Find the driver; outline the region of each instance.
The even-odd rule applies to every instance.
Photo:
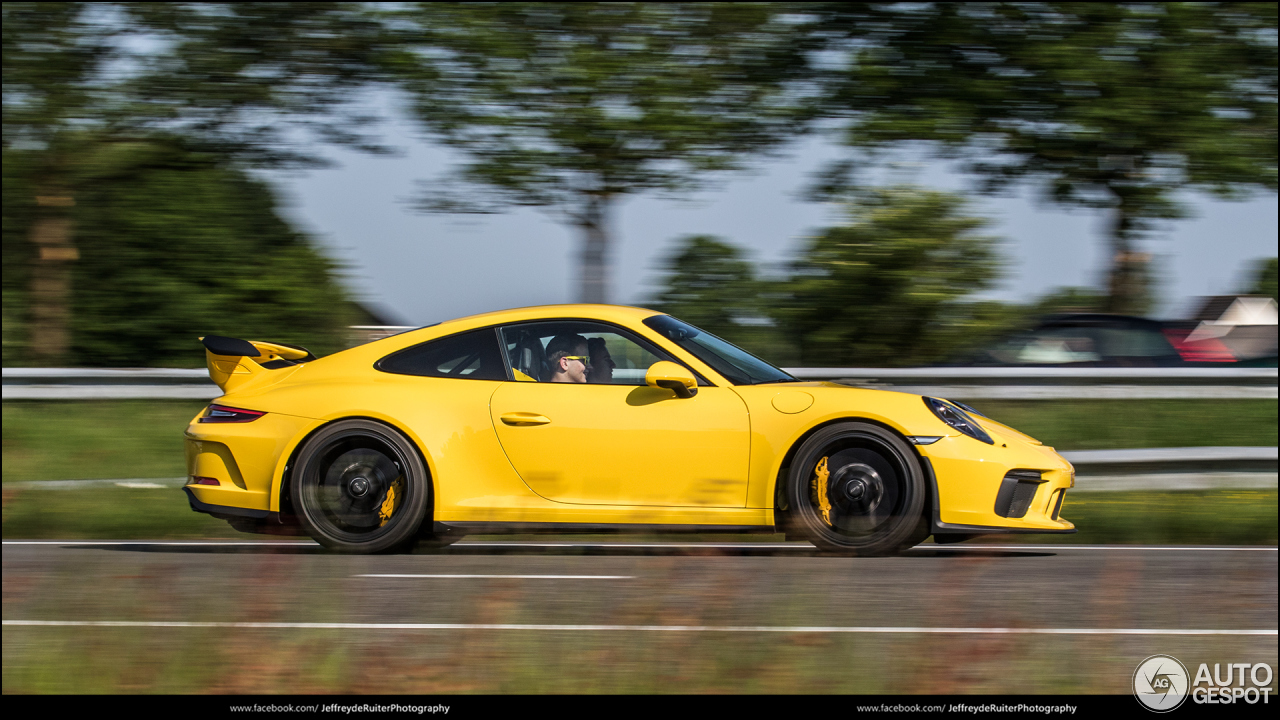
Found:
[[[586,383],[590,359],[588,353],[588,340],[582,336],[575,334],[564,334],[553,337],[546,347],[547,362],[550,372],[547,382],[572,383]]]

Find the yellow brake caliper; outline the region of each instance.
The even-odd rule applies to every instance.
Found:
[[[381,520],[379,527],[385,525],[393,515],[397,506],[402,485],[402,481],[401,477],[397,477],[391,484],[388,490],[385,498],[379,510],[379,516]]]
[[[818,501],[824,521],[829,525],[831,524],[830,515],[831,506],[827,496],[827,488],[829,475],[828,462],[828,457],[823,457],[815,468],[815,476],[814,483],[816,487]]]

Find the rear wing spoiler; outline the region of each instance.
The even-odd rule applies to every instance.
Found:
[[[305,348],[293,345],[255,341],[212,335],[199,338],[206,349],[206,357],[210,378],[224,392],[228,392],[265,370],[275,370],[315,360],[315,356]]]

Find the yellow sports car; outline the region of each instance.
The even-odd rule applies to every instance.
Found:
[[[637,308],[597,305],[567,305],[517,309],[459,319],[403,333],[318,359],[298,346],[204,336],[209,375],[225,393],[193,420],[185,432],[190,506],[249,532],[303,533],[333,550],[362,553],[404,551],[420,543],[444,545],[468,533],[602,531],[782,532],[832,553],[889,556],[933,536],[940,543],[986,533],[1074,533],[1074,525],[1059,518],[1065,492],[1074,484],[1073,467],[1048,446],[956,403],[931,397],[798,380],[744,351],[669,315]]]

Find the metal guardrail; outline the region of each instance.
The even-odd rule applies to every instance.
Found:
[[[1277,447],[1184,447],[1105,450],[1065,451],[1059,453],[1076,468],[1077,491],[1156,490],[1189,490],[1223,488],[1275,489],[1278,484],[1277,462],[1278,452]]]
[[[3,368],[3,400],[159,399],[213,399],[223,393],[210,381],[207,369],[139,368],[135,369],[85,368]]]
[[[803,380],[829,380],[855,386],[958,399],[999,399],[1018,400],[1041,399],[1277,399],[1277,368],[1047,368],[1025,367],[997,368],[951,368],[787,368],[787,372]]]
[[[791,368],[786,371],[803,380],[831,380],[856,386],[962,399],[1277,399],[1277,368],[1013,368]],[[124,369],[3,368],[3,400],[128,398],[211,399],[221,394],[203,369]]]

